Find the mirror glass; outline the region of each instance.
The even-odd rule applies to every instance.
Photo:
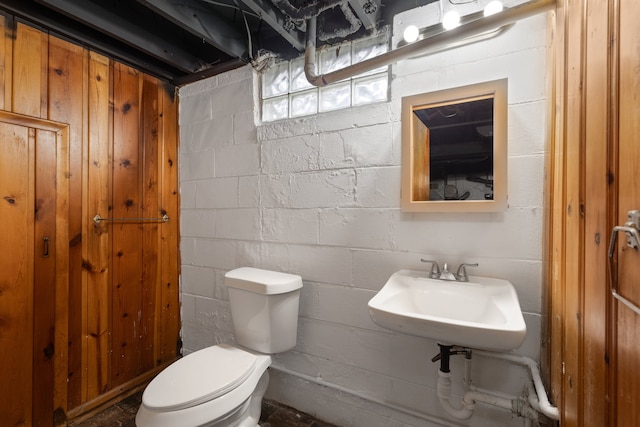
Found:
[[[402,101],[403,152],[402,157],[402,208],[408,211],[500,211],[506,209],[506,155],[507,101],[506,97],[507,83],[506,79],[435,92],[404,97]]]

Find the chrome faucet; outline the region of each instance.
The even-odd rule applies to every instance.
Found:
[[[455,276],[457,280],[463,282],[467,282],[469,281],[469,277],[466,270],[466,267],[478,267],[478,263],[472,263],[474,264],[466,263],[462,263],[458,268],[456,273]]]
[[[430,274],[430,278],[439,279],[441,275],[440,269],[438,263],[435,261],[423,259],[419,260],[424,263],[431,263],[432,265]]]
[[[462,263],[458,268],[455,274],[448,270],[448,264],[445,262],[441,271],[439,266],[437,262],[432,260],[421,259],[420,261],[424,263],[431,263],[430,278],[443,280],[454,281],[467,282],[469,281],[469,277],[466,270],[466,267],[477,267],[479,263]]]
[[[442,272],[439,278],[442,280],[456,281],[458,279],[457,278],[453,273],[448,270],[448,264],[444,263],[443,267]]]

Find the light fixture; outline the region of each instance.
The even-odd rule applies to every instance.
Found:
[[[497,0],[492,0],[485,6],[484,11],[484,15],[485,17],[496,14],[497,13],[502,12],[503,8],[503,5],[501,1]]]
[[[402,39],[397,42],[397,47],[402,47],[416,43],[421,43],[421,41],[442,33],[446,33],[448,29],[444,29],[444,20],[430,26],[417,29],[418,35],[416,36],[416,29],[410,28],[414,25],[409,25],[405,28]],[[455,47],[493,38],[505,32],[515,24],[511,24],[503,25],[495,28],[475,35],[448,47]],[[477,11],[460,17],[459,26],[464,26],[476,21],[480,21],[486,16],[484,10],[477,10]],[[441,15],[447,15],[452,9],[448,0],[441,1]],[[505,13],[509,11],[509,8],[504,8]],[[415,55],[410,58],[418,57],[422,55]],[[533,0],[536,1],[544,1],[542,0]]]
[[[450,30],[455,28],[460,25],[460,14],[454,10],[450,10],[443,15],[442,25],[445,30]]]
[[[403,33],[403,37],[405,42],[409,43],[413,43],[414,42],[418,39],[420,32],[417,26],[413,25],[408,25],[405,29]]]

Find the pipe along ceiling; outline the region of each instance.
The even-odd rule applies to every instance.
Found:
[[[384,31],[392,25],[394,15],[402,11],[425,5],[437,0],[158,0],[0,0],[0,11],[10,20],[27,23],[105,54],[177,85],[188,83],[236,68],[250,62],[273,58],[289,59],[300,56],[305,50],[305,35],[308,19],[317,20],[317,44],[335,44]]]

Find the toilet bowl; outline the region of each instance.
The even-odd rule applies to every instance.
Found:
[[[294,347],[296,342],[299,294],[302,283],[300,276],[246,267],[227,272],[224,283],[228,286],[233,326],[237,345],[222,344],[202,349],[188,355],[173,363],[154,378],[144,391],[141,405],[136,416],[136,427],[257,427],[260,416],[262,399],[267,388],[269,377],[267,369],[271,363],[271,354],[287,351]]]

